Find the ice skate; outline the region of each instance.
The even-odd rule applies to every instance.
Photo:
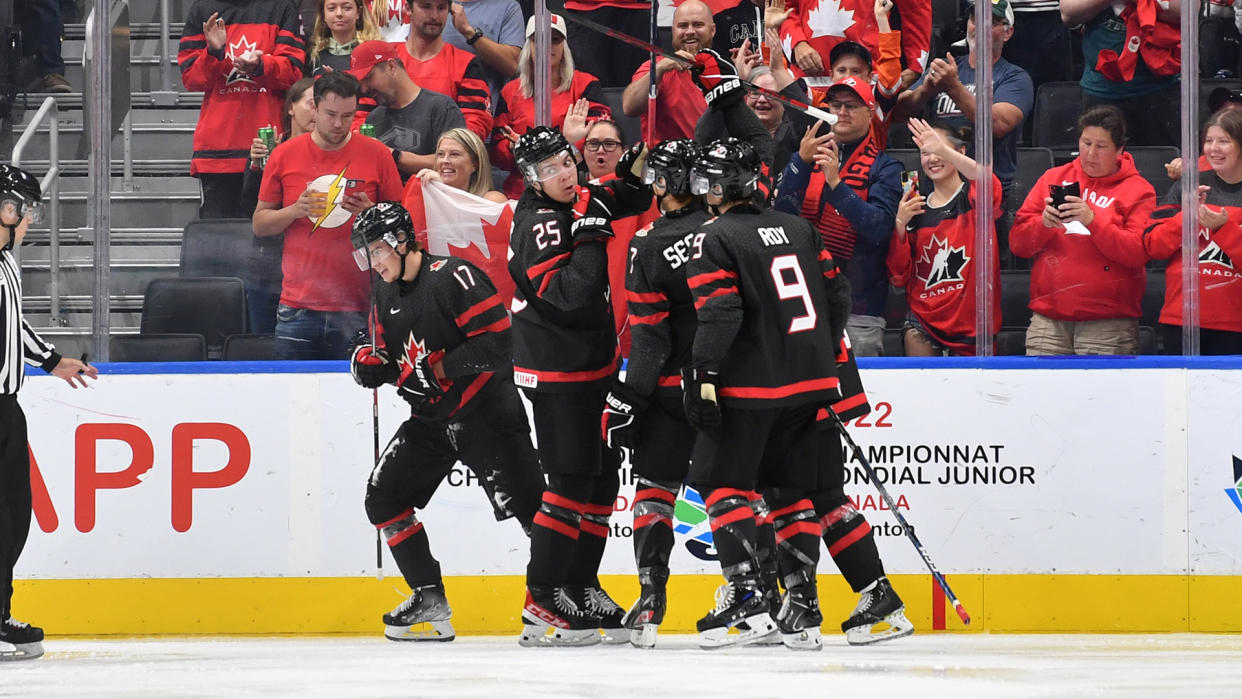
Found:
[[[594,645],[601,642],[600,620],[579,607],[570,592],[563,587],[543,586],[528,586],[526,600],[522,615],[524,627],[518,643],[524,647],[550,647],[561,646],[570,647]]]
[[[858,604],[850,618],[841,625],[848,642],[852,645],[864,645],[902,637],[913,633],[914,627],[904,615],[904,606],[899,597],[886,578],[882,577],[871,586],[864,590]]]
[[[630,630],[630,644],[640,648],[654,648],[659,626],[663,620],[666,609],[667,601],[665,587],[652,582],[642,582],[640,596],[623,619],[624,626]]]
[[[455,637],[455,632],[450,622],[452,611],[447,601],[443,588],[437,584],[416,588],[407,599],[390,612],[382,616],[385,627],[385,638],[396,641],[452,641]]]
[[[804,578],[800,583],[789,587],[783,601],[777,618],[777,622],[782,642],[786,647],[796,650],[822,650],[821,626],[823,618],[819,608],[817,592],[814,579],[807,580]]]
[[[729,582],[717,589],[715,609],[697,622],[700,648],[712,649],[730,646],[750,645],[776,631],[777,627],[771,616],[768,604],[756,581]],[[738,633],[729,633],[734,629]]]
[[[42,645],[44,634],[41,628],[17,621],[10,617],[0,624],[0,661],[32,660],[41,657],[44,652]]]
[[[630,629],[623,624],[623,619],[625,611],[597,584],[576,589],[575,599],[581,600],[579,607],[598,620],[603,643],[608,644],[617,644],[629,642],[631,636]]]
[[[778,579],[774,571],[770,577],[764,571],[763,594],[768,603],[769,609],[774,611],[781,609],[781,597]],[[757,639],[749,645],[764,646],[778,646],[783,645],[782,635],[778,627],[769,633]],[[744,620],[736,627],[744,632],[750,628]]]

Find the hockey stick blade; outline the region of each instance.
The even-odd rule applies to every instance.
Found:
[[[899,511],[896,504],[887,490],[877,477],[875,470],[863,454],[861,448],[855,443],[841,419],[832,409],[827,409],[827,413],[844,440],[864,469],[873,484],[887,505],[890,511],[914,546],[917,552],[964,624],[969,626],[971,619],[964,606],[952,591],[943,575],[935,566],[915,533],[913,528]]]

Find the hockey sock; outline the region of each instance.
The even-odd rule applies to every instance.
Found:
[[[833,559],[843,576],[850,585],[854,592],[858,593],[885,574],[870,525],[848,500],[842,504],[826,507],[817,502],[816,512],[820,515],[820,524],[823,530],[823,538]]]
[[[640,477],[637,482],[633,515],[633,538],[635,559],[638,569],[649,568],[667,570],[673,541],[672,519],[679,485],[663,484]]]
[[[375,525],[383,535],[394,559],[406,582],[413,589],[426,585],[439,585],[442,581],[439,563],[430,552],[429,540],[423,525],[417,518],[413,509],[407,509],[391,519]]]
[[[705,500],[713,536],[713,540],[725,578],[731,580],[737,577],[758,577],[757,546],[757,527],[748,492],[730,488],[714,488]]]
[[[567,491],[576,494],[586,488],[574,488],[572,481],[582,480],[578,478],[553,476],[548,489],[544,492],[539,511],[534,515],[531,537],[531,555],[527,570],[527,582],[532,585],[559,585],[564,582],[577,545],[581,520],[586,504],[581,500],[560,493]]]
[[[770,601],[779,599],[780,592],[775,531],[767,502],[765,497],[756,492],[750,492],[750,504],[755,517],[757,529],[757,548],[756,553],[762,582]]]
[[[774,510],[770,516],[775,530],[776,552],[780,570],[791,572],[806,568],[815,569],[819,559],[821,527],[810,499],[803,498]]]
[[[605,464],[605,472],[596,480],[592,494],[584,509],[574,557],[568,571],[566,581],[572,584],[586,586],[596,585],[599,566],[602,559],[609,534],[609,525],[619,487],[619,473],[615,470],[610,470]]]

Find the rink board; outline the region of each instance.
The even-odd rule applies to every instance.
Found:
[[[1242,631],[1242,508],[1233,455],[1242,453],[1242,362],[1199,360],[1038,360],[939,362],[935,371],[907,359],[863,365],[874,413],[851,428],[908,520],[975,619],[970,631]],[[395,605],[407,589],[385,553],[383,581],[376,581],[375,536],[361,507],[372,451],[371,394],[353,385],[341,362],[308,366],[231,364],[193,365],[108,365],[92,389],[73,391],[50,377],[33,376],[22,392],[36,465],[35,522],[18,570],[16,611],[64,634],[373,632],[380,614]],[[505,633],[517,629],[528,543],[514,522],[498,523],[468,471],[458,468],[421,515],[445,575],[459,633]],[[847,468],[847,490],[874,527],[885,565],[919,629],[966,630],[941,600],[909,543],[856,463]],[[679,503],[669,628],[687,630],[710,605],[719,570],[703,541],[706,528],[695,502]],[[622,605],[636,594],[630,526],[633,488],[627,469],[613,520],[613,535],[601,570]],[[848,614],[855,600],[826,555],[820,567],[823,603],[829,623]],[[381,434],[390,435],[409,410],[391,392],[382,395]]]

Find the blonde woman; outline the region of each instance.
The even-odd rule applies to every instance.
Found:
[[[317,14],[308,46],[308,58],[306,64],[311,75],[317,77],[328,70],[343,71],[349,68],[353,49],[363,41],[381,38],[370,14],[364,7],[361,0],[318,0]]]
[[[492,187],[491,167],[487,152],[481,139],[470,130],[458,127],[444,132],[439,139],[435,155],[435,169],[423,169],[407,183],[405,201],[407,208],[412,204],[417,206],[417,201],[411,199],[411,189],[421,188],[423,182],[439,181],[451,187],[465,191],[490,201],[501,203],[508,201],[505,195]]]
[[[389,42],[403,42],[408,38],[410,26],[410,18],[408,9],[404,0],[367,0],[372,24],[376,27],[383,40]]]

